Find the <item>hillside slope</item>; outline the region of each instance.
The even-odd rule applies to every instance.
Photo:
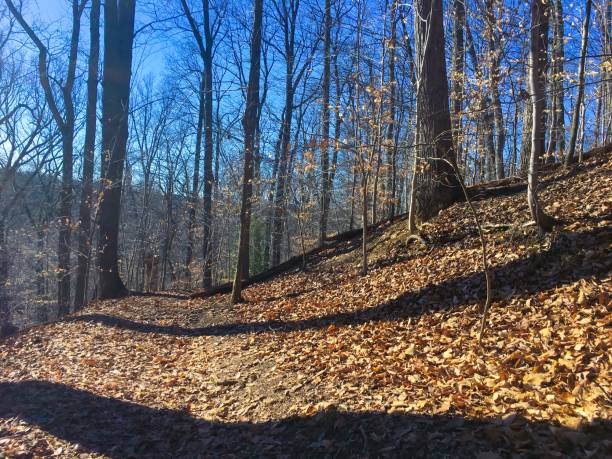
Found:
[[[488,228],[487,237],[494,280],[494,298],[482,347],[478,347],[478,329],[484,293],[478,237],[465,204],[456,204],[420,229],[427,245],[407,240],[406,221],[391,223],[370,240],[372,269],[367,277],[357,275],[358,239],[341,242],[312,256],[305,270],[295,270],[245,290],[246,304],[231,308],[226,294],[198,300],[171,294],[93,303],[77,317],[32,329],[0,343],[0,450],[10,457],[58,456],[63,457],[400,457],[603,457],[612,454],[611,308],[612,154],[596,155],[572,171],[556,169],[547,176],[540,195],[546,210],[562,222],[553,233],[539,238],[533,227],[522,227],[529,217],[524,192],[479,201],[474,204]]]

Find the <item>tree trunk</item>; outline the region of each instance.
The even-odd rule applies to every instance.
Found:
[[[213,95],[212,78],[213,74],[212,70],[213,60],[212,50],[213,46],[213,37],[210,23],[209,6],[209,0],[204,0],[203,5],[205,44],[205,53],[203,57],[204,62],[204,94],[205,98],[204,135],[205,144],[204,159],[203,222],[203,288],[206,289],[212,287],[212,260],[211,256],[212,250],[211,244],[212,224],[212,195],[214,182],[213,167]]]
[[[461,114],[463,98],[465,71],[465,54],[464,39],[465,15],[465,7],[464,0],[454,0],[453,5],[454,14],[453,29],[453,67],[452,80],[453,84],[452,101],[452,125],[455,145],[458,159],[462,158],[461,146],[462,144]]]
[[[212,214],[212,203],[214,179],[213,165],[213,85],[212,77],[214,35],[210,21],[210,7],[209,0],[202,0],[203,30],[203,36],[190,10],[186,0],[181,0],[182,9],[187,18],[192,32],[196,41],[203,65],[202,84],[204,111],[203,117],[204,125],[204,169],[203,178],[204,182],[203,199],[203,272],[202,285],[205,290],[212,286],[212,259],[211,254]]]
[[[201,79],[199,98],[198,117],[196,129],[196,139],[194,159],[194,172],[192,184],[192,190],[189,203],[187,227],[187,240],[185,258],[185,276],[188,288],[191,288],[191,264],[193,256],[194,236],[196,217],[196,212],[199,190],[199,180],[201,155],[202,135],[204,112],[204,76],[202,72]]]
[[[544,109],[544,95],[545,71],[547,58],[546,53],[548,37],[548,3],[540,0],[532,0],[529,63],[529,79],[532,108],[532,114],[531,153],[529,159],[527,199],[532,218],[536,223],[540,231],[551,231],[553,220],[545,214],[538,201],[537,193],[538,181],[538,170],[544,148],[544,125],[543,121]]]
[[[362,254],[361,271],[361,275],[364,276],[368,274],[368,256],[367,249],[368,227],[368,175],[365,169],[362,173],[361,183],[362,201],[362,243],[361,250]]]
[[[247,98],[244,116],[242,120],[245,138],[244,143],[245,152],[243,181],[242,188],[242,198],[240,216],[240,230],[238,260],[233,285],[231,300],[232,304],[238,303],[241,299],[242,283],[248,277],[249,271],[248,260],[250,241],[250,236],[253,182],[254,170],[253,157],[255,146],[258,118],[260,66],[262,31],[263,0],[254,0],[254,14],[253,31],[251,43],[249,78],[247,90]]]
[[[397,29],[397,0],[392,0],[390,19],[390,37],[389,46],[390,50],[389,55],[389,110],[386,137],[387,172],[386,193],[387,217],[392,219],[395,215],[396,209],[396,160],[397,146],[395,140],[396,124],[395,120],[396,90],[396,73],[395,65],[396,53],[395,53]]]
[[[575,161],[575,152],[578,130],[581,108],[582,103],[583,105],[585,72],[585,65],[587,48],[589,31],[590,16],[592,0],[586,0],[585,16],[583,21],[581,51],[579,64],[578,85],[576,100],[572,117],[570,137],[565,156],[565,164],[568,165]]]
[[[9,329],[12,328],[11,323],[11,317],[9,305],[9,295],[7,290],[9,269],[9,257],[7,245],[5,224],[4,217],[0,217],[0,337],[9,333]]]
[[[478,93],[477,98],[478,102],[477,131],[478,159],[477,157],[479,173],[478,177],[480,181],[489,180],[493,180],[495,176],[495,168],[496,158],[494,138],[494,114],[492,114],[489,102],[484,94]],[[483,72],[480,65],[469,23],[466,20],[465,25],[467,47],[474,69],[475,76],[477,81],[482,81],[483,77]]]
[[[530,98],[524,102],[524,106],[522,118],[522,133],[521,137],[520,160],[519,170],[522,172],[527,169],[527,164],[531,155],[531,136],[533,119],[532,112],[533,107]]]
[[[448,101],[448,84],[445,59],[442,0],[414,0],[415,16],[415,31],[417,63],[419,70],[419,89],[417,95],[419,122],[421,129],[421,143],[424,144],[423,157],[432,159],[424,176],[416,197],[416,216],[421,221],[429,219],[460,198],[461,192],[458,181],[452,166],[441,159],[449,160],[452,164],[456,164],[456,155],[454,150]]]
[[[553,19],[553,35],[552,54],[551,77],[551,125],[549,143],[547,154],[549,161],[553,161],[555,157],[559,158],[563,155],[565,148],[564,102],[563,77],[564,45],[564,34],[563,11],[562,0],[555,0],[552,17]]]
[[[71,228],[72,192],[73,187],[72,178],[73,167],[72,163],[73,155],[73,129],[71,133],[64,133],[62,136],[62,187],[60,193],[60,204],[59,211],[60,225],[58,239],[58,316],[69,314],[70,300],[71,274],[70,272]]]
[[[327,234],[327,227],[331,189],[330,184],[329,151],[329,142],[330,120],[329,108],[330,94],[330,65],[331,33],[332,22],[331,15],[331,0],[325,0],[324,9],[324,44],[322,94],[322,110],[321,119],[322,124],[321,155],[322,180],[321,203],[320,225],[319,232],[319,245],[323,245]]]
[[[91,216],[93,204],[93,185],[94,161],[97,115],[99,43],[100,0],[92,0],[90,19],[90,50],[88,62],[87,100],[83,168],[82,188],[79,215],[79,231],[76,286],[75,287],[74,309],[79,310],[86,304],[87,300],[89,265],[91,254]]]
[[[492,102],[493,119],[495,131],[494,157],[495,167],[495,178],[498,180],[504,178],[504,171],[503,152],[505,140],[505,130],[503,120],[503,115],[499,91],[500,69],[501,41],[496,31],[497,21],[495,13],[493,0],[488,0],[485,2],[487,22],[487,34],[489,49],[489,80]]]
[[[275,266],[280,263],[285,214],[285,197],[288,168],[292,120],[293,116],[295,84],[294,80],[295,60],[295,31],[297,14],[300,2],[294,2],[290,7],[283,10],[282,27],[284,34],[284,55],[286,71],[285,78],[285,103],[281,129],[280,144],[273,210],[271,244],[271,265]]]
[[[603,1],[603,6],[599,16],[602,46],[602,51],[607,57],[607,66],[602,66],[602,71],[600,88],[600,95],[602,114],[601,118],[602,124],[601,130],[602,144],[606,144],[612,141],[612,73],[610,67],[612,52],[612,2],[608,1]]]
[[[291,129],[293,109],[293,99],[292,74],[288,67],[286,81],[285,115],[282,126],[282,136],[279,154],[279,164],[276,179],[274,198],[272,226],[271,259],[271,265],[275,266],[279,264],[281,259],[281,247],[283,232],[285,213],[285,199],[286,183],[288,171],[289,151],[289,144]]]
[[[128,118],[133,40],[134,32],[135,0],[106,0],[104,6],[104,58],[102,108],[102,145],[103,155],[107,157],[106,164],[106,171],[103,178],[105,185],[100,205],[99,222],[99,253],[98,257],[99,283],[98,297],[103,298],[116,298],[126,294],[127,290],[120,277],[118,264],[119,234],[119,226],[123,176],[128,134]]]

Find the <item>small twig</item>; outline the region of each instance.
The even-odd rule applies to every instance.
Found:
[[[424,238],[417,234],[412,234],[408,236],[406,240],[406,245],[413,241],[419,242],[426,247],[428,247],[428,245]]]
[[[491,302],[492,283],[490,273],[488,267],[488,261],[487,248],[483,230],[477,213],[470,199],[462,176],[456,165],[452,162],[444,158],[433,158],[429,158],[429,159],[445,161],[451,167],[457,176],[460,185],[472,214],[478,230],[482,249],[482,262],[486,280],[486,300],[484,305],[480,329],[479,336],[479,346],[482,346],[482,340],[486,324],[486,321]]]

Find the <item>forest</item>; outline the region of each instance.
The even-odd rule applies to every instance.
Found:
[[[141,0],[0,0],[0,457],[479,457],[607,457],[612,454],[611,344],[612,302],[612,0]]]

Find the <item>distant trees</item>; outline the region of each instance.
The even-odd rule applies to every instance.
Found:
[[[20,78],[25,63],[22,56],[9,52],[6,45],[15,37],[15,20],[4,8],[0,7],[0,25],[5,26],[0,33],[0,137],[1,141],[0,156],[0,336],[13,329],[10,304],[11,297],[9,286],[12,255],[9,245],[10,218],[15,210],[21,208],[30,182],[48,164],[50,153],[49,143],[53,143],[56,131],[38,82]],[[18,176],[26,170],[29,172],[29,179],[20,181]]]
[[[102,159],[101,163],[103,188],[100,204],[99,217],[98,266],[99,273],[98,298],[115,298],[126,294],[127,290],[120,276],[119,267],[119,222],[121,205],[122,185],[128,135],[128,123],[131,70],[134,34],[134,21],[136,0],[106,0],[104,4],[104,52],[102,108]]]
[[[73,187],[73,158],[75,127],[74,82],[75,83],[81,19],[87,0],[72,0],[72,21],[68,51],[68,58],[65,64],[65,75],[61,77],[51,76],[49,71],[50,63],[49,51],[39,36],[25,19],[12,0],[5,0],[8,7],[12,14],[36,47],[38,54],[38,73],[40,84],[44,92],[46,100],[55,122],[61,134],[63,155],[62,162],[62,185],[59,214],[60,227],[58,243],[58,264],[57,268],[58,284],[58,308],[61,315],[69,313],[71,294],[71,268],[70,264],[71,246]]]

